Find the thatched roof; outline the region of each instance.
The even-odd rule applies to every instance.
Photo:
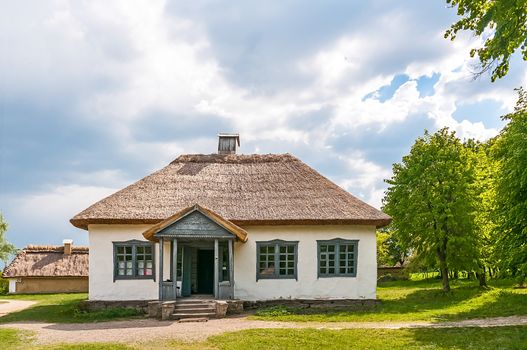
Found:
[[[72,254],[64,255],[64,246],[42,246],[30,245],[18,253],[14,260],[4,269],[3,276],[7,278],[18,277],[88,277],[88,267],[89,251],[88,247],[80,246],[72,246]]]
[[[359,224],[381,226],[387,225],[390,221],[389,216],[365,203],[344,190],[290,154],[272,155],[225,155],[213,154],[211,155],[182,155],[162,169],[96,203],[75,216],[71,221],[74,226],[85,229],[90,224],[155,224],[186,208],[197,204],[208,209],[239,226],[265,224]]]

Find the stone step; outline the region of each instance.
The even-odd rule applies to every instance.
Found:
[[[185,318],[178,320],[178,323],[195,322],[208,322],[209,319],[205,317],[200,317],[196,318]]]
[[[174,311],[174,313],[184,313],[188,314],[193,313],[214,313],[216,312],[215,308],[176,308]]]
[[[177,304],[175,310],[216,310],[216,306],[210,305],[181,305],[177,306]]]
[[[177,303],[176,302],[175,307],[215,307],[215,304],[210,303],[189,303],[181,304]]]
[[[215,304],[211,303],[180,303],[176,302],[175,306],[176,308],[181,307],[189,307],[206,308],[210,307],[214,308],[215,306]]]
[[[210,304],[214,302],[214,301],[209,300],[193,299],[178,298],[177,300],[176,298],[176,302],[182,304]]]
[[[216,314],[213,312],[201,312],[185,313],[181,313],[177,312],[179,313],[173,313],[172,316],[175,319],[197,318],[211,318],[215,317]]]

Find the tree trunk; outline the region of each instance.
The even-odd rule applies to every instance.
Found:
[[[446,264],[446,260],[445,262],[440,262],[440,266],[442,278],[443,290],[445,292],[449,292],[450,290],[449,279],[448,272],[448,268]]]
[[[485,270],[483,269],[484,270],[480,272],[476,272],[476,276],[479,282],[479,286],[482,287],[487,287],[486,278]]]
[[[450,291],[449,278],[449,272],[446,260],[446,251],[442,250],[438,247],[437,252],[437,253],[439,261],[439,265],[441,274],[443,289],[444,292],[448,292]]]

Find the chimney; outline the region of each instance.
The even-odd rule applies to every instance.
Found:
[[[64,250],[64,254],[67,255],[71,255],[72,251],[72,249],[73,241],[70,239],[65,239],[63,240]]]
[[[241,146],[240,145],[240,141],[239,134],[219,133],[218,135],[219,139],[218,148],[218,154],[236,154],[237,147]]]

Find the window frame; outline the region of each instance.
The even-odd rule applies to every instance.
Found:
[[[120,280],[152,280],[156,281],[156,263],[155,244],[148,241],[132,240],[127,241],[123,241],[113,242],[113,281]],[[137,247],[151,247],[152,253],[152,275],[137,275],[137,269],[138,271],[137,262]],[[132,247],[132,275],[118,275],[118,261],[117,257],[118,255],[117,250],[121,247]]]
[[[357,276],[358,262],[358,251],[359,239],[349,239],[335,238],[330,240],[317,240],[317,278],[324,278],[347,277],[351,277],[355,278]],[[335,273],[321,273],[320,269],[321,267],[321,245],[335,245]],[[341,245],[345,245],[353,244],[354,249],[353,250],[354,259],[353,264],[353,273],[339,273],[340,265],[340,249]]]
[[[297,268],[298,262],[298,245],[299,241],[288,241],[277,239],[269,241],[256,241],[256,253],[257,257],[256,262],[256,281],[263,279],[293,279],[298,280],[298,272]],[[279,264],[280,260],[280,246],[294,246],[294,275],[280,275],[279,272],[280,268],[278,264]],[[275,270],[273,275],[262,275],[260,272],[260,248],[264,246],[269,247],[274,245],[274,254]],[[288,254],[287,252],[284,254]]]

